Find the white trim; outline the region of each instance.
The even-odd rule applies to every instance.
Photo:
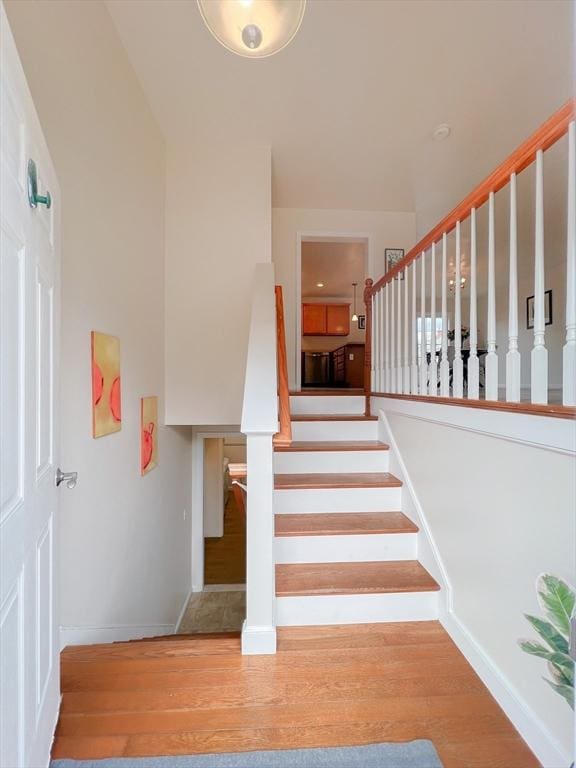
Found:
[[[187,594],[183,603],[174,627],[174,634],[178,633],[187,608],[191,597],[194,592],[193,588],[191,587]]]
[[[295,292],[295,321],[296,325],[295,340],[295,361],[289,362],[289,367],[295,364],[295,374],[294,391],[301,391],[301,381],[302,377],[301,366],[301,305],[302,301],[301,270],[301,260],[302,242],[311,241],[318,239],[326,242],[359,241],[366,241],[366,248],[364,264],[365,278],[373,276],[375,255],[373,249],[373,234],[365,231],[356,232],[352,231],[316,230],[299,230],[296,234]],[[363,306],[363,286],[361,286],[360,293],[361,306]]]
[[[543,766],[568,766],[571,761],[570,756],[564,752],[561,746],[544,724],[530,709],[507,678],[502,673],[455,614],[451,613],[441,613],[440,622],[503,710],[523,739],[536,756]]]
[[[375,408],[414,419],[440,424],[462,430],[477,433],[568,455],[576,455],[576,431],[573,420],[513,412],[466,407],[391,398],[380,398],[376,396],[370,399]]]
[[[248,628],[245,620],[242,629],[241,643],[242,655],[272,655],[276,653],[276,628],[273,626],[252,626]]]
[[[116,642],[155,636],[173,634],[175,630],[175,624],[154,624],[145,626],[129,625],[105,626],[82,626],[76,627],[60,626],[60,650],[69,645],[85,645]]]
[[[403,482],[402,493],[408,493],[418,519],[414,521],[418,524],[420,531],[419,536],[424,536],[426,543],[436,564],[437,572],[432,575],[440,581],[443,593],[446,597],[446,603],[448,610],[452,610],[453,602],[453,589],[446,569],[430,528],[429,524],[394,436],[385,413],[380,409],[379,416],[379,426],[381,430],[380,439],[390,445],[390,453],[391,471]],[[406,514],[406,502],[403,497],[402,508]],[[398,469],[392,465],[395,460],[398,464]],[[421,543],[419,538],[419,551]],[[430,564],[424,563],[425,567]]]
[[[222,584],[206,585],[203,592],[225,592],[246,591],[246,583],[240,584]]]

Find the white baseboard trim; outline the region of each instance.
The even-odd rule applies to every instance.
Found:
[[[60,626],[60,649],[70,645],[86,645],[130,640],[159,635],[167,635],[175,632],[175,624],[155,624],[153,625],[138,626],[134,625],[79,627]]]
[[[276,653],[276,628],[273,626],[254,626],[248,627],[245,620],[242,629],[241,645],[243,655],[257,655],[266,654],[268,655]]]
[[[183,603],[174,627],[174,633],[176,634],[180,631],[180,627],[183,619],[190,599],[194,591],[193,587],[191,587],[187,594]]]
[[[542,764],[548,768],[564,768],[570,765],[571,759],[540,719],[529,708],[513,686],[505,677],[468,630],[454,614],[442,612],[440,619],[441,623],[512,723],[520,735]]]

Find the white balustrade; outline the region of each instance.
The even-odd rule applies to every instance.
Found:
[[[477,232],[476,209],[472,207],[470,221],[470,335],[469,339],[470,349],[467,370],[467,394],[469,399],[479,399],[479,359],[477,353],[478,332],[477,315]]]
[[[444,233],[442,239],[442,296],[441,300],[442,322],[441,351],[440,374],[440,395],[444,397],[449,397],[449,378],[450,376],[448,354],[448,339],[447,292],[447,234]]]
[[[371,391],[380,391],[378,388],[378,362],[381,351],[379,320],[378,314],[379,302],[379,293],[373,295],[371,300],[372,306],[371,348],[371,374],[370,385]]]
[[[461,225],[459,220],[456,224],[455,241],[455,268],[454,291],[454,350],[453,373],[453,396],[459,398],[463,398],[463,374],[462,345],[461,302]]]
[[[389,285],[390,297],[390,332],[390,356],[391,360],[390,377],[390,387],[389,391],[394,394],[397,390],[396,351],[396,320],[395,297],[394,282],[392,281]]]
[[[410,384],[410,358],[409,341],[410,337],[409,332],[409,301],[408,278],[408,268],[405,268],[404,273],[404,331],[404,347],[403,370],[403,394],[410,394],[411,389]]]
[[[496,351],[496,311],[495,288],[495,233],[494,210],[495,201],[494,193],[490,191],[488,205],[488,214],[489,218],[488,229],[488,296],[487,319],[487,352],[485,364],[485,396],[486,400],[494,401],[498,399],[498,359]]]
[[[398,275],[396,279],[397,291],[397,368],[396,391],[401,394],[403,391],[403,379],[402,381],[403,371],[402,344],[402,318],[401,295],[401,284],[400,275]]]
[[[548,352],[545,345],[545,316],[544,312],[545,290],[544,261],[544,210],[543,187],[543,153],[540,149],[536,154],[535,177],[535,239],[534,272],[534,343],[531,355],[531,399],[533,403],[544,404],[548,403]]]
[[[430,356],[430,362],[428,368],[428,395],[437,396],[438,386],[438,368],[436,354],[436,273],[436,244],[433,243],[431,249],[431,333]]]
[[[425,308],[426,304],[425,300],[426,296],[426,286],[425,265],[426,255],[423,250],[421,257],[421,306],[420,347],[419,370],[419,392],[423,395],[427,394],[427,381],[428,369],[426,353],[426,312]]]
[[[412,336],[411,351],[410,378],[410,388],[411,394],[418,395],[418,371],[417,356],[418,352],[417,341],[417,262],[415,259],[412,264],[411,275],[412,273],[412,291],[411,314],[411,338]]]
[[[567,406],[576,406],[576,400],[576,122],[571,122],[569,126],[568,141],[568,181],[567,204],[568,208],[567,225],[566,282],[566,339],[563,351],[563,404]]]
[[[506,401],[511,402],[519,402],[521,391],[521,357],[518,347],[518,281],[517,258],[517,201],[516,174],[512,172],[510,180],[509,249],[509,273],[508,328],[508,349],[506,357]]]

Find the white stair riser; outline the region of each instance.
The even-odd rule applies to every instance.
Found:
[[[415,621],[425,621],[438,619],[438,592],[412,592],[406,593],[282,597],[276,597],[276,614],[278,626],[299,626]]]
[[[414,560],[417,555],[417,533],[398,533],[396,534],[374,534],[352,535],[275,537],[274,550],[276,564],[299,563],[359,562]]]
[[[274,457],[274,472],[279,473],[338,473],[361,472],[388,472],[389,458],[389,451],[382,451],[313,451],[291,452],[275,452]]]
[[[362,396],[297,396],[290,398],[290,405],[291,413],[296,415],[311,414],[363,414],[365,409],[365,398]]]
[[[287,513],[353,512],[400,511],[401,507],[402,487],[391,487],[387,488],[352,488],[274,490],[274,513]]]
[[[358,440],[378,440],[378,421],[312,421],[292,422],[292,441],[335,441]]]

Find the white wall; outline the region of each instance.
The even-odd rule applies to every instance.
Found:
[[[275,266],[276,283],[283,285],[289,379],[290,387],[296,387],[296,333],[297,313],[301,312],[297,305],[296,284],[297,266],[297,239],[299,234],[328,234],[344,236],[369,237],[367,275],[376,279],[384,273],[384,248],[389,247],[399,247],[407,250],[415,243],[415,214],[380,211],[370,211],[274,208],[272,212],[272,256]],[[362,302],[362,289],[357,296]]]
[[[184,146],[172,145],[168,146],[166,213],[166,376],[167,422],[172,424],[227,425],[240,424],[254,265],[259,262],[270,262],[270,204],[271,166],[270,149],[266,147],[216,146],[196,142]]]
[[[576,580],[576,568],[574,551],[576,494],[573,457],[491,436],[412,418],[388,411],[394,406],[380,403],[383,407],[452,585],[455,615],[486,653],[491,662],[518,693],[532,712],[570,755],[572,744],[573,714],[567,704],[541,678],[547,674],[545,662],[523,653],[517,645],[518,638],[534,637],[534,632],[524,617],[524,613],[540,614],[535,591],[536,577],[543,572],[551,572],[573,584]]]
[[[164,219],[165,145],[103,3],[69,0],[35,2],[6,2],[8,15],[61,184],[62,194],[62,358],[61,381],[62,444],[61,467],[79,472],[78,487],[61,491],[61,623],[68,627],[169,627],[175,623],[190,585],[190,519],[191,473],[190,438],[186,430],[159,426],[159,466],[143,478],[139,475],[140,396],[158,394],[161,415],[164,409]],[[121,340],[122,431],[96,440],[91,437],[90,330],[116,334]],[[122,629],[111,634],[119,638],[130,631]],[[83,640],[93,637],[90,630],[82,632]]]

